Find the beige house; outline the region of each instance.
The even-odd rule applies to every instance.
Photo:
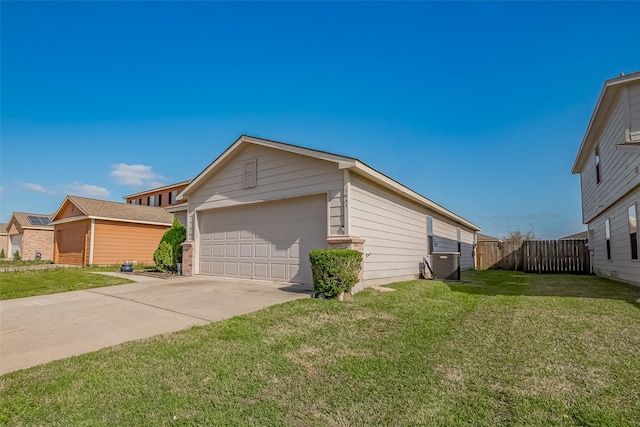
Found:
[[[36,259],[36,253],[40,254],[43,260],[53,260],[53,227],[50,223],[51,219],[51,214],[42,214],[18,212],[13,213],[6,228],[7,236],[7,244],[6,257],[11,259],[17,250],[23,260],[31,260]]]
[[[187,240],[184,252],[183,269],[186,274],[191,274],[297,283],[312,283],[308,254],[311,249],[341,247],[358,249],[364,253],[363,279],[356,288],[418,277],[424,258],[431,262],[431,254],[438,252],[461,252],[461,268],[474,268],[475,233],[480,230],[477,226],[370,167],[357,159],[250,136],[241,136],[182,191],[177,198],[187,203]]]
[[[82,265],[109,265],[120,264],[126,261],[133,261],[143,264],[153,264],[153,255],[166,229],[170,227],[173,221],[173,215],[166,212],[163,208],[113,202],[75,196],[67,196],[53,217],[52,225],[54,229],[54,262],[59,264]]]
[[[591,253],[593,270],[597,274],[632,283],[640,284],[640,251],[637,220],[640,213],[640,71],[632,74],[607,80],[604,84],[573,166],[572,173],[580,174],[581,184],[583,221],[588,227],[588,240]]]

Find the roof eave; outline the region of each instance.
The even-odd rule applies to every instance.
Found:
[[[311,149],[281,142],[246,135],[242,135],[199,174],[191,182],[188,186],[177,195],[176,200],[181,201],[185,200],[192,191],[199,186],[202,181],[213,172],[242,145],[249,143],[277,149],[335,163],[341,168],[355,166],[356,159],[338,155],[318,150]]]
[[[387,176],[363,163],[357,160],[352,168],[368,178],[381,185],[414,201],[415,202],[447,217],[450,219],[475,231],[481,231],[481,228],[436,203]]]
[[[640,80],[640,71],[626,75],[607,80],[604,84],[586,130],[571,170],[572,174],[582,173],[588,159],[591,149],[595,147],[595,138],[594,134],[599,130],[600,121],[604,119],[601,116],[607,112],[611,107],[613,102],[616,98],[620,87],[638,80]]]

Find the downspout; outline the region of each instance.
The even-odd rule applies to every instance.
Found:
[[[95,219],[92,218],[91,221],[90,234],[89,255],[89,266],[93,265],[94,249],[94,244],[95,224]]]
[[[350,188],[351,190],[350,174],[348,169],[344,169],[344,175],[343,198],[344,224],[344,235],[349,236],[351,235],[350,224],[351,215],[350,206],[349,199],[350,201]]]

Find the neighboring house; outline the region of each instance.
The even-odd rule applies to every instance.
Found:
[[[171,184],[137,193],[122,197],[126,203],[148,206],[163,207],[174,205],[178,203],[176,199],[178,193],[187,187],[191,180],[188,180],[177,183]]]
[[[588,239],[588,231],[583,231],[571,235],[559,238],[558,240],[584,240]]]
[[[7,241],[8,249],[7,258],[11,258],[18,250],[23,260],[32,260],[36,258],[36,253],[39,252],[43,260],[53,260],[53,227],[50,223],[51,219],[51,214],[42,214],[18,212],[13,212],[6,229],[7,233]]]
[[[486,235],[479,233],[477,233],[477,241],[478,243],[483,242],[502,242],[503,240],[492,236]]]
[[[106,201],[74,196],[67,196],[53,217],[52,224],[54,228],[54,262],[60,264],[83,265],[108,265],[119,264],[130,260],[138,263],[153,264],[153,255],[165,231],[172,224],[173,216],[162,208]]]
[[[10,258],[8,243],[8,237],[7,228],[8,224],[6,223],[0,223],[0,250],[4,250],[5,256],[5,258]]]
[[[148,206],[165,207],[167,211],[174,214],[182,225],[186,226],[186,218],[187,212],[186,203],[178,202],[176,199],[179,192],[185,189],[192,180],[188,180],[177,183],[171,184],[164,186],[129,195],[123,197],[127,203]]]
[[[368,166],[357,159],[264,139],[243,135],[204,170],[178,195],[178,199],[188,202],[187,241],[184,248],[183,272],[193,274],[310,284],[312,280],[308,257],[309,251],[318,248],[352,248],[364,252],[363,279],[356,289],[371,285],[416,278],[424,258],[432,252],[461,252],[461,268],[466,269],[474,268],[473,247],[477,226]]]
[[[592,252],[592,266],[595,273],[624,281],[640,284],[640,249],[638,241],[638,216],[640,212],[640,71],[606,81],[601,92],[580,147],[571,172],[580,174],[581,184],[583,221],[588,227],[589,248]]]

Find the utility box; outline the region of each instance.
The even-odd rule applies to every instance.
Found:
[[[460,281],[460,252],[434,252],[432,255],[432,261],[433,275],[435,280],[454,281]]]

